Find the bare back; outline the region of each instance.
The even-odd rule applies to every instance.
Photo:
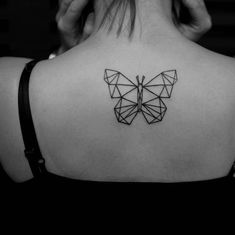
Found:
[[[53,60],[40,62],[33,72],[30,84],[30,97],[32,113],[39,143],[49,171],[59,175],[79,179],[109,181],[144,181],[167,182],[205,180],[225,176],[230,169],[235,158],[234,153],[234,111],[235,95],[233,91],[235,87],[234,77],[235,67],[232,59],[207,51],[192,43],[180,42],[172,43],[169,41],[163,42],[153,49],[135,44],[126,45],[98,44],[91,46],[86,43]],[[167,109],[162,119],[155,123],[148,123],[142,113],[138,112],[130,125],[119,122],[114,108],[121,99],[112,99],[108,85],[105,81],[105,69],[116,71],[122,74],[133,83],[137,84],[137,76],[142,77],[149,81],[165,71],[176,70],[178,79],[173,88],[171,96],[161,98]],[[159,98],[153,101],[159,102]]]

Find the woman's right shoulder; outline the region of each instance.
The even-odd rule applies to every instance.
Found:
[[[217,82],[223,81],[231,95],[229,96],[233,98],[235,104],[235,93],[233,92],[235,89],[235,58],[227,56],[213,52],[211,52],[208,57],[208,70]]]
[[[206,81],[216,84],[216,83],[223,84],[223,88],[222,86],[221,89],[230,88],[235,89],[235,58],[228,56],[209,50],[198,45],[197,45],[190,51],[189,49],[189,55],[192,51],[191,55],[192,55],[187,63],[188,67],[187,66],[186,72],[188,69],[191,73],[197,77],[200,76]],[[235,100],[235,95],[234,98]]]

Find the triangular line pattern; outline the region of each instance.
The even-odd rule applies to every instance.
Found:
[[[136,83],[133,82],[119,71],[109,69],[105,69],[104,77],[104,81],[108,84],[109,92],[112,99],[119,99],[117,103],[114,108],[114,112],[118,122],[128,125],[131,125],[138,113],[142,113],[144,117],[148,124],[153,124],[162,121],[166,113],[167,108],[162,99],[167,99],[171,98],[174,85],[178,81],[177,70],[170,70],[163,72],[151,79],[146,83],[144,75],[140,81],[139,76],[136,77]],[[146,96],[151,97],[146,101]]]

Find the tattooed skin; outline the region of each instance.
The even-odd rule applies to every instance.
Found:
[[[119,99],[116,105],[114,108],[114,112],[118,122],[129,125],[131,125],[138,113],[142,113],[144,117],[148,124],[153,124],[162,121],[166,113],[167,108],[162,99],[167,99],[171,98],[173,88],[178,79],[176,70],[169,70],[161,73],[149,80],[147,80],[144,75],[140,80],[140,76],[136,76],[136,82],[132,81],[120,72],[115,70],[107,69],[105,70],[104,79],[108,86],[110,95],[112,99]]]

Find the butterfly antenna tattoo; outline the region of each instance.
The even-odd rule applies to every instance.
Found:
[[[162,121],[166,113],[167,108],[162,99],[167,99],[171,98],[173,88],[178,79],[176,70],[170,70],[163,72],[146,82],[145,81],[146,79],[144,75],[141,80],[139,76],[136,77],[136,83],[132,81],[120,72],[116,71],[117,70],[105,69],[104,79],[108,86],[110,95],[112,99],[119,99],[116,105],[114,108],[114,112],[118,122],[129,125],[131,125],[138,113],[142,113],[144,117],[148,124],[153,124]]]

